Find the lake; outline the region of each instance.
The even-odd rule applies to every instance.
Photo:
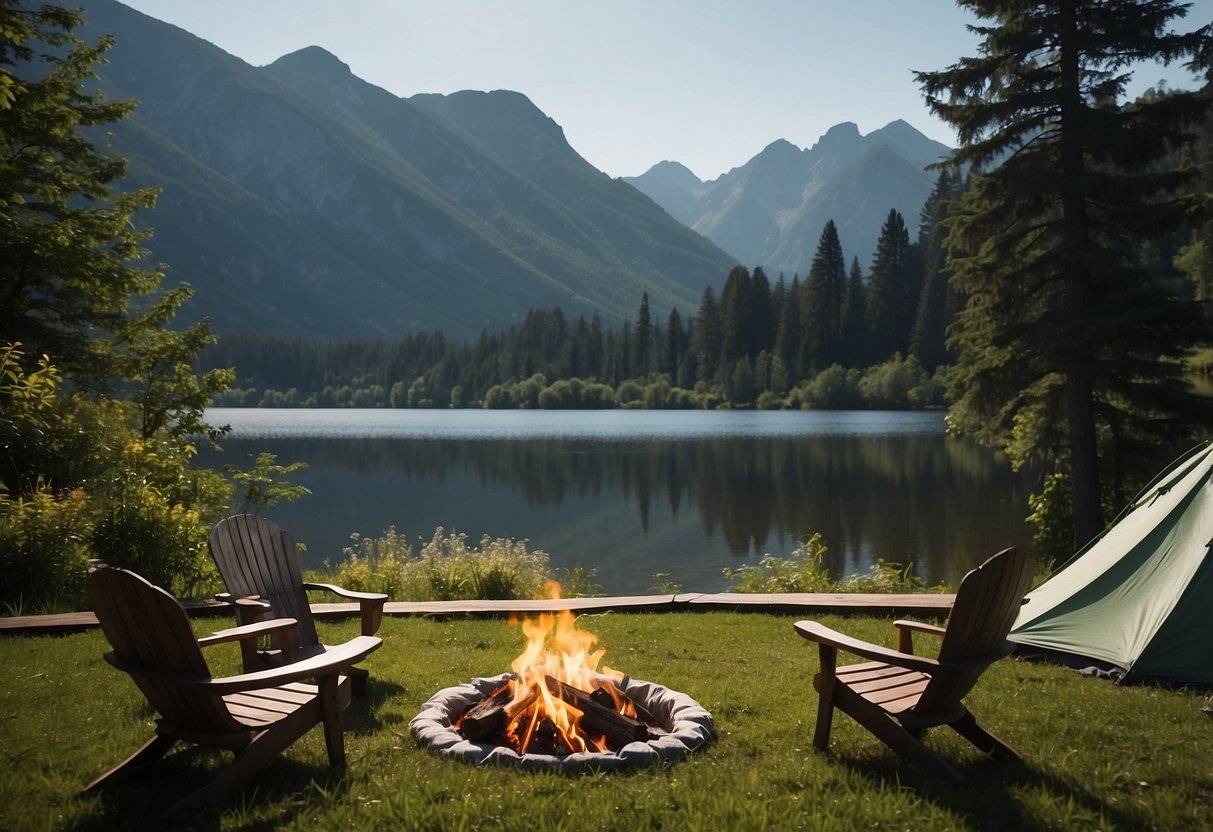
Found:
[[[915,573],[929,581],[954,580],[994,551],[1010,545],[1030,548],[1031,531],[1023,521],[1032,482],[976,443],[946,436],[943,413],[800,411],[598,411],[266,409],[215,408],[206,412],[209,423],[232,425],[222,452],[203,452],[201,463],[214,466],[229,462],[248,468],[259,451],[275,452],[280,463],[304,461],[309,467],[291,477],[313,494],[266,513],[307,545],[307,565],[339,561],[352,533],[376,537],[391,525],[418,546],[440,526],[478,541],[482,535],[530,540],[530,547],[545,550],[556,568],[594,567],[605,594],[648,593],[657,583],[654,574],[665,573],[686,591],[722,591],[729,585],[721,569],[756,563],[765,552],[785,556],[811,532],[822,531],[829,548],[828,565],[836,577],[868,569],[877,558],[914,565]]]

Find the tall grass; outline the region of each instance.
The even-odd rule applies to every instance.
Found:
[[[896,593],[947,592],[950,588],[944,584],[928,586],[924,580],[913,574],[912,565],[904,565],[878,560],[867,573],[857,573],[838,579],[833,579],[824,564],[824,556],[828,550],[821,533],[816,533],[799,545],[786,559],[766,553],[757,564],[723,569],[725,577],[734,582],[730,591],[746,593]]]
[[[560,580],[564,597],[594,595],[601,589],[594,583],[594,572],[580,567],[565,571],[551,569],[548,554],[539,549],[528,550],[527,541],[483,536],[477,545],[469,546],[467,535],[453,531],[448,535],[440,526],[415,557],[411,545],[390,526],[378,539],[354,536],[352,545],[343,549],[344,559],[336,568],[335,582],[351,590],[382,592],[394,600],[412,600],[529,599],[543,596],[544,585],[552,579]]]

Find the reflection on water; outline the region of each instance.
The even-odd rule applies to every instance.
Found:
[[[954,579],[991,552],[1008,545],[1028,546],[1030,534],[1022,522],[1029,484],[974,444],[945,437],[939,414],[804,414],[646,413],[644,419],[603,420],[591,414],[439,410],[392,425],[391,414],[418,414],[414,411],[322,411],[324,426],[299,411],[248,411],[264,424],[250,426],[241,410],[209,413],[212,421],[234,423],[223,453],[203,461],[247,463],[258,451],[271,450],[282,461],[306,460],[310,468],[292,478],[314,491],[310,497],[274,510],[271,516],[307,544],[309,563],[337,559],[351,532],[375,536],[391,525],[413,540],[428,539],[437,525],[469,534],[524,538],[549,553],[555,566],[595,566],[606,593],[619,594],[648,592],[656,572],[666,572],[687,591],[718,591],[726,587],[721,568],[755,562],[765,552],[786,555],[808,534],[821,530],[827,539],[831,569],[837,576],[868,568],[875,558],[912,563],[927,580]],[[373,431],[366,428],[366,413],[379,414]],[[342,413],[352,415],[347,432],[340,430]]]

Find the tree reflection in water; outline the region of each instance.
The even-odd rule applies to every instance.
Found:
[[[913,564],[927,581],[954,580],[989,554],[1010,544],[1030,548],[1030,532],[1022,521],[1031,482],[970,442],[934,435],[881,436],[750,437],[628,440],[552,439],[418,439],[344,438],[228,439],[220,461],[242,462],[264,449],[277,453],[280,461],[306,460],[310,468],[294,479],[312,488],[313,496],[274,510],[274,517],[307,543],[310,563],[336,560],[351,531],[374,536],[391,524],[412,539],[428,539],[437,525],[479,535],[526,538],[549,553],[555,566],[596,565],[599,581],[609,595],[648,591],[656,572],[666,572],[687,591],[718,591],[726,587],[719,570],[770,553],[786,556],[805,536],[821,530],[829,546],[829,567],[836,577],[867,569],[875,558]]]

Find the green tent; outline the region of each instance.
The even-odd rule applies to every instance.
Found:
[[[1213,685],[1213,443],[1205,443],[1174,463],[1136,498],[1113,526],[1064,565],[1052,577],[1028,595],[1009,636],[1025,654],[1038,653],[1060,657],[1069,664],[1105,670],[1119,682],[1153,680],[1167,683]]]

